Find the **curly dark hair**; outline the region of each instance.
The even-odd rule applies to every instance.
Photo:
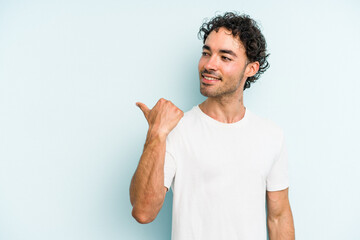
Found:
[[[253,62],[258,61],[260,66],[258,71],[253,77],[248,77],[244,86],[244,91],[246,88],[250,88],[251,83],[254,83],[260,76],[263,73],[270,67],[270,65],[267,60],[269,55],[266,49],[267,45],[264,37],[260,30],[260,29],[256,22],[247,15],[231,12],[227,12],[223,15],[218,15],[211,19],[210,21],[203,23],[199,30],[198,35],[200,39],[203,39],[204,44],[209,34],[213,31],[218,31],[222,27],[223,27],[231,31],[233,36],[239,38],[245,49],[247,58],[248,58],[249,62]]]

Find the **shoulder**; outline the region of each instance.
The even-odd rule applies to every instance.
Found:
[[[196,106],[190,110],[185,112],[183,117],[180,120],[174,129],[170,132],[168,136],[168,140],[173,140],[171,139],[177,138],[182,135],[182,132],[186,131],[194,126],[194,124],[197,120],[198,119]]]
[[[266,136],[272,139],[278,139],[282,142],[284,135],[283,129],[281,127],[271,120],[260,116],[250,111],[249,112],[249,117],[248,115],[249,124],[249,128],[256,133],[264,137]]]
[[[174,135],[175,133],[180,132],[185,129],[189,127],[193,126],[194,122],[198,119],[198,115],[197,111],[196,106],[190,110],[185,112],[183,117],[180,120],[177,125],[170,134]]]
[[[184,113],[184,115],[180,120],[173,130],[171,131],[167,137],[166,142],[166,150],[174,155],[175,155],[177,149],[181,148],[181,147],[186,140],[187,133],[195,128],[196,128],[194,123],[198,120],[197,114],[196,111],[196,107],[193,107],[192,109]]]

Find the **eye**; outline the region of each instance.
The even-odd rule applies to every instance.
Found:
[[[225,61],[231,61],[233,60],[225,56],[220,57]]]
[[[209,53],[205,52],[202,52],[202,56],[209,56]]]

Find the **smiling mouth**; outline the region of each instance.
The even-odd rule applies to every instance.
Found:
[[[219,80],[221,79],[210,77],[204,76],[202,77],[208,80]]]
[[[222,78],[219,78],[211,76],[206,76],[203,74],[201,74],[202,78],[202,80],[201,78],[202,83],[207,84],[211,84],[215,83],[222,80],[220,79]]]

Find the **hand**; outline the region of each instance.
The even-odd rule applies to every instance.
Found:
[[[149,132],[154,134],[158,134],[166,137],[175,127],[183,116],[185,114],[170,101],[161,98],[151,110],[145,104],[138,102],[136,104],[142,111],[149,125]]]

